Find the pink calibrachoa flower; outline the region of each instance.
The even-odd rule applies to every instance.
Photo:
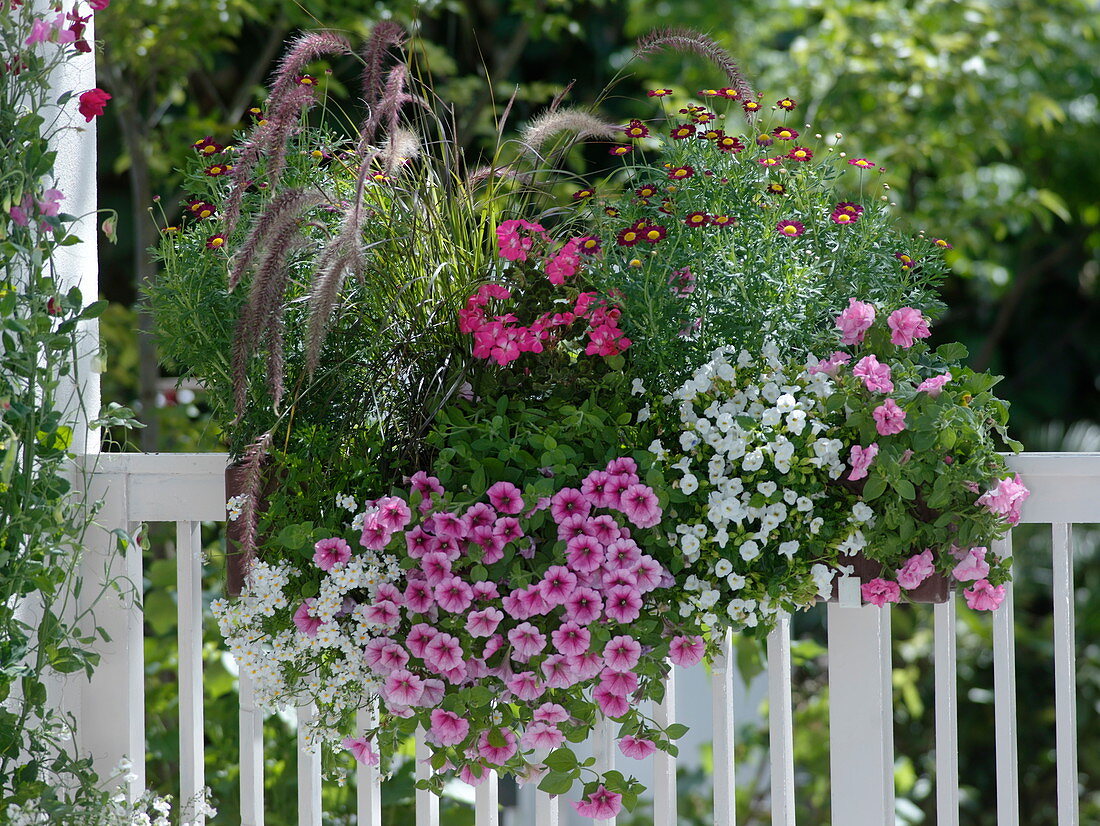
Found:
[[[520,739],[521,746],[526,749],[555,749],[565,741],[565,735],[555,726],[545,722],[534,722],[529,725]]]
[[[872,392],[885,393],[893,392],[894,385],[891,379],[891,368],[886,364],[880,363],[876,356],[872,354],[861,359],[852,369],[852,375],[863,379],[866,389]]]
[[[705,651],[705,644],[702,636],[676,636],[670,644],[669,656],[673,664],[684,667],[691,667],[701,662]]]
[[[639,661],[642,650],[642,645],[629,635],[621,635],[612,638],[604,648],[603,656],[607,667],[613,671],[620,672],[629,671],[635,667]]]
[[[503,765],[517,752],[517,743],[515,735],[510,729],[498,728],[494,730],[505,743],[501,746],[495,746],[490,743],[490,731],[482,731],[477,744],[477,752],[484,761],[496,765]]]
[[[497,511],[507,514],[518,514],[523,508],[523,502],[522,493],[518,487],[509,482],[503,481],[494,484],[488,489],[487,493],[490,503]]]
[[[636,587],[618,585],[606,591],[606,603],[605,612],[608,617],[620,623],[626,624],[634,622],[639,617],[642,604],[641,594]]]
[[[598,704],[605,717],[616,718],[625,715],[630,709],[630,704],[625,695],[618,694],[605,684],[601,684],[593,690],[592,697]]]
[[[322,571],[329,571],[336,565],[346,563],[351,557],[351,548],[343,538],[334,537],[320,540],[315,545],[315,553],[313,557],[314,562]]]
[[[987,579],[981,579],[974,583],[971,587],[964,590],[964,596],[968,606],[973,610],[995,610],[1001,603],[1005,596],[1006,590],[1003,585],[993,586]]]
[[[887,398],[883,404],[875,408],[872,414],[876,424],[877,432],[881,435],[894,435],[906,429],[906,412],[900,408],[892,398]]]
[[[920,311],[910,307],[902,307],[889,315],[887,322],[892,332],[891,343],[906,348],[911,347],[917,338],[926,338],[930,336],[930,331],[927,320],[923,316]]]
[[[879,578],[877,578],[862,584],[861,589],[862,598],[866,602],[881,607],[887,602],[896,603],[900,600],[900,588],[898,583]]]
[[[570,719],[570,713],[559,704],[548,702],[541,705],[534,713],[534,720],[537,722],[542,722],[554,724],[565,722]]]
[[[344,748],[351,752],[357,762],[370,766],[379,766],[379,757],[374,751],[369,741],[364,738],[357,738],[345,737],[341,743]]]
[[[619,750],[627,757],[637,760],[645,759],[656,751],[656,746],[654,742],[647,739],[630,736],[626,736],[619,740]]]
[[[315,637],[322,624],[322,620],[312,615],[311,611],[314,607],[316,603],[316,598],[307,598],[296,610],[292,618],[295,625],[300,632],[310,637]]]
[[[993,513],[1005,518],[1010,525],[1016,525],[1020,519],[1020,510],[1025,500],[1030,496],[1030,492],[1023,484],[1018,472],[1013,478],[1004,478],[999,481],[997,487],[985,493],[977,500],[977,504],[985,506]]]
[[[907,590],[914,589],[935,572],[933,561],[933,554],[931,549],[927,549],[922,552],[911,556],[902,567],[896,570],[897,581],[899,586]]]
[[[384,696],[387,702],[407,706],[415,706],[420,699],[423,692],[423,680],[418,676],[404,669],[399,669],[390,673],[386,679],[383,690]]]
[[[482,610],[473,612],[468,615],[465,628],[474,637],[490,637],[496,630],[499,624],[504,619],[504,613],[495,608],[491,607]]]
[[[916,391],[926,392],[933,398],[938,397],[943,387],[953,378],[950,372],[945,373],[925,380],[916,387]]]
[[[842,333],[841,344],[848,346],[862,343],[864,335],[874,322],[876,315],[876,311],[873,305],[869,303],[861,302],[854,298],[850,298],[848,307],[840,313],[836,319],[836,326]]]
[[[851,481],[855,481],[865,478],[868,474],[868,470],[879,450],[877,443],[872,443],[865,448],[858,445],[853,445],[851,449],[849,461],[852,470],[848,478]]]
[[[429,736],[437,743],[442,746],[454,746],[460,744],[468,736],[470,725],[469,721],[452,712],[440,709],[435,709],[430,714],[431,726]]]
[[[105,110],[106,103],[113,97],[102,89],[95,88],[82,93],[79,97],[78,112],[85,117],[86,122],[91,122],[94,118],[103,114]]]
[[[597,789],[581,801],[571,804],[580,816],[596,819],[608,819],[616,817],[621,810],[622,795],[608,791],[602,783]]]
[[[988,576],[990,569],[989,563],[986,561],[987,547],[975,547],[969,549],[952,571],[952,576],[959,581],[969,581],[983,579]]]
[[[648,485],[638,483],[631,485],[621,492],[619,500],[619,507],[630,522],[640,528],[651,528],[660,523],[663,513],[655,493]]]

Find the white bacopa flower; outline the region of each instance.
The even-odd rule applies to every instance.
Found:
[[[739,551],[740,555],[744,561],[750,561],[756,558],[760,553],[760,547],[754,540],[749,540],[741,544]]]
[[[792,559],[794,555],[799,549],[800,543],[796,540],[780,543],[778,549],[778,553],[785,555],[788,559]]]
[[[852,509],[852,516],[855,521],[860,522],[867,522],[874,517],[874,511],[864,502],[860,501],[855,504]]]
[[[690,494],[696,491],[699,486],[698,479],[692,474],[688,472],[680,481],[681,491],[685,494]]]
[[[646,391],[644,387],[643,382],[640,378],[634,378],[631,387],[631,395],[640,395],[645,393]]]
[[[733,569],[732,563],[728,560],[724,558],[720,558],[714,565],[714,574],[719,577],[724,577],[731,573]]]

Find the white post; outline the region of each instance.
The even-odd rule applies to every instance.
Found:
[[[892,706],[890,608],[860,605],[859,580],[844,576],[840,581],[840,601],[828,605],[828,653],[830,700],[832,822],[846,826],[882,826],[894,823],[893,725]]]

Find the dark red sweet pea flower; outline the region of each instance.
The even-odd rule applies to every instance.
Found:
[[[81,115],[85,117],[86,122],[91,122],[93,118],[104,113],[106,103],[113,97],[99,87],[85,92],[80,95],[78,101],[79,101],[78,110]]]

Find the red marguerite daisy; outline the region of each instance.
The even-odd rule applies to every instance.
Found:
[[[705,110],[696,113],[692,116],[695,122],[700,124],[704,124],[712,122],[716,119],[716,115],[713,113]]]
[[[205,219],[214,217],[217,214],[214,206],[204,201],[193,201],[189,206],[190,211],[199,219]]]
[[[572,198],[577,201],[592,197],[595,191],[589,188],[583,188],[573,193]]]
[[[647,137],[650,133],[648,128],[640,120],[634,119],[623,129],[626,136],[635,139]]]
[[[611,147],[609,150],[609,154],[616,156],[621,156],[629,153],[633,151],[633,147],[626,145],[617,145]]]
[[[861,205],[850,202],[841,202],[836,205],[835,209],[839,211],[845,211],[857,215],[861,215],[864,209]]]
[[[717,148],[721,151],[733,153],[740,153],[745,147],[739,138],[731,136],[723,136],[716,141]]]
[[[651,244],[656,244],[667,236],[667,230],[664,226],[655,224],[645,226],[642,230],[641,240]]]
[[[227,240],[224,234],[217,234],[209,237],[207,240],[205,246],[210,249],[218,249],[224,246]]]
[[[653,185],[644,185],[638,188],[635,192],[638,197],[643,199],[647,199],[656,195],[658,191],[657,187]]]
[[[720,92],[716,89],[704,89],[699,91],[700,96],[714,97],[719,96]]]
[[[199,153],[205,155],[211,155],[223,151],[223,146],[215,142],[211,136],[207,136],[194,142],[192,147]]]
[[[308,86],[316,86],[317,82],[316,78],[308,74],[304,74],[297,77],[296,81],[299,85]]]
[[[630,227],[620,230],[616,237],[618,245],[630,247],[636,245],[641,239],[641,233],[638,227]]]
[[[712,128],[697,134],[697,138],[705,140],[716,140],[724,136],[724,130]]]
[[[944,249],[953,249],[953,246],[944,239],[936,238],[931,239],[935,245],[940,247]]]
[[[661,97],[673,95],[673,91],[670,89],[656,89],[647,91],[647,95],[651,97]]]
[[[855,223],[859,218],[859,214],[837,209],[831,215],[832,221],[837,224],[843,225]]]
[[[772,134],[777,138],[781,140],[793,140],[799,137],[799,131],[785,127],[781,127],[774,130]]]
[[[691,177],[696,173],[693,167],[689,165],[685,165],[686,166],[673,167],[669,170],[668,175],[669,179],[674,180],[683,180]]]
[[[671,132],[671,137],[675,140],[683,140],[692,136],[695,134],[695,130],[694,125],[684,124],[674,128]]]
[[[805,228],[803,224],[799,222],[790,220],[785,220],[777,223],[776,228],[779,233],[784,236],[793,238],[803,234]]]
[[[772,182],[767,185],[766,190],[769,194],[776,195],[783,195],[786,191],[786,187],[782,184],[778,182]]]
[[[796,146],[787,154],[787,157],[798,162],[804,162],[810,160],[813,156],[813,152],[806,147]]]
[[[757,112],[762,108],[760,102],[748,100],[750,101],[743,101],[742,105],[745,112],[749,114],[753,114]]]
[[[755,142],[758,146],[765,147],[769,147],[774,143],[774,139],[769,135],[765,133],[759,135],[755,138]]]
[[[605,214],[610,217],[617,217],[620,215],[620,211],[616,207],[608,206],[604,208]]]
[[[875,164],[864,158],[860,158],[858,159],[851,159],[847,162],[851,165],[855,165],[863,169],[875,168]]]
[[[719,95],[722,97],[733,100],[739,99],[741,95],[740,91],[729,87],[726,87],[719,90]]]
[[[581,239],[578,248],[581,253],[589,255],[596,254],[601,248],[601,243],[600,239],[594,236],[586,236]]]
[[[719,215],[711,217],[711,224],[718,227],[731,227],[736,226],[738,222],[736,217],[725,215]]]
[[[205,168],[204,174],[211,177],[215,177],[223,175],[231,169],[231,166],[224,164],[215,164]]]
[[[915,260],[909,255],[905,253],[895,253],[895,258],[899,260],[904,269],[910,269],[915,265]]]
[[[796,106],[796,102],[792,99],[787,97],[778,101],[776,105],[781,109],[788,111],[793,110]]]
[[[771,167],[782,165],[782,157],[766,157],[758,160],[758,163],[764,166]]]
[[[710,217],[704,212],[694,212],[687,215],[684,219],[685,224],[690,227],[700,227],[705,225],[710,222]]]

